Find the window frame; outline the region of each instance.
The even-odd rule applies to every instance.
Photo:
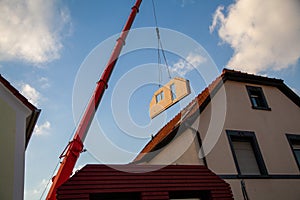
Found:
[[[296,155],[295,153],[295,149],[293,147],[293,142],[295,141],[299,142],[300,145],[300,135],[292,134],[286,134],[287,139],[289,143],[291,150],[293,154],[294,158],[299,170],[300,170],[300,159],[298,160]]]
[[[226,130],[227,135],[229,143],[233,157],[235,163],[236,169],[238,173],[238,177],[257,177],[268,176],[268,172],[262,155],[259,146],[254,132],[248,131],[227,130]],[[237,140],[243,141],[247,141],[251,144],[253,151],[260,173],[259,175],[243,174],[240,169],[235,150],[232,142],[235,141],[239,141]]]
[[[163,100],[164,96],[164,91],[163,91],[159,92],[159,93],[155,95],[156,103],[158,103]]]
[[[175,83],[172,83],[170,86],[171,98],[173,102],[177,97],[176,92],[176,88]]]
[[[263,91],[262,87],[256,86],[245,85],[247,86],[246,87],[249,98],[251,104],[253,109],[263,110],[267,110],[270,111],[271,109],[268,105],[266,98]],[[255,106],[252,101],[252,91],[256,91],[260,93],[260,96],[262,101],[264,105],[265,106]]]

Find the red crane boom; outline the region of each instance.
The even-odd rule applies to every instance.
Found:
[[[87,134],[89,128],[103,95],[112,72],[122,49],[125,44],[125,41],[129,31],[141,4],[142,0],[136,0],[136,1],[133,7],[125,25],[119,37],[116,42],[115,46],[111,54],[110,58],[100,79],[97,83],[96,87],[82,118],[76,130],[72,141],[68,144],[66,152],[64,156],[64,158],[60,165],[59,169],[56,175],[52,179],[53,182],[46,198],[48,200],[56,200],[56,191],[59,186],[67,180],[71,176],[72,172],[81,152],[83,151],[83,143]]]

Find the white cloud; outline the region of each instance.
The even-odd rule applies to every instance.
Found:
[[[43,135],[48,134],[49,129],[50,131],[51,125],[49,121],[45,121],[47,122],[42,123],[44,124],[38,125],[35,126],[33,134],[36,135]]]
[[[229,5],[225,13],[223,5],[218,7],[214,14],[212,25],[209,27],[211,32],[217,28],[218,34],[222,41],[229,44],[233,48],[234,52],[227,65],[233,68],[253,73],[261,72],[269,69],[276,70],[287,68],[296,64],[300,56],[300,2],[296,0],[288,0],[284,1],[280,0],[237,0],[234,4]]]
[[[61,42],[63,32],[65,31],[66,25],[70,24],[70,17],[67,9],[58,6],[58,1],[28,0],[29,1],[9,0],[2,0],[0,3],[0,60],[12,60],[17,59],[35,64],[39,64],[51,61],[60,57],[60,50],[63,46]]]
[[[47,185],[49,181],[45,179],[42,179],[38,185],[34,188],[30,189],[25,189],[24,196],[26,197],[24,198],[25,200],[40,199],[41,196]],[[48,189],[50,185],[49,183],[48,187]]]
[[[196,53],[189,53],[187,57],[184,59],[180,59],[174,64],[173,65],[170,69],[170,71],[174,73],[178,73],[181,76],[183,76],[190,71],[196,68],[201,64],[205,62],[206,62],[206,58]]]
[[[39,102],[41,98],[41,94],[34,88],[28,84],[24,83],[21,84],[21,89],[20,93],[25,96],[28,100],[28,101],[32,103],[33,105],[38,106]]]
[[[181,7],[185,7],[187,4],[191,4],[195,3],[195,0],[182,0],[181,3]]]
[[[44,89],[51,87],[50,86],[49,79],[45,77],[42,77],[38,79],[38,81],[40,85],[41,88]]]

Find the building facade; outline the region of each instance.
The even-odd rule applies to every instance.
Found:
[[[0,180],[0,199],[4,199],[19,200],[23,199],[24,189],[24,173],[25,151],[38,118],[40,112],[41,111],[34,106],[23,96],[5,79],[0,74],[0,157],[1,161]]]
[[[204,165],[225,180],[231,187],[235,199],[245,200],[250,199],[260,200],[283,199],[295,200],[300,198],[300,122],[300,98],[291,89],[286,86],[282,80],[253,75],[225,69],[221,75],[186,107],[158,132],[135,159],[133,163],[146,165],[163,164],[173,164]]]

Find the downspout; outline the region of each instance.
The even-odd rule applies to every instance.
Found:
[[[245,183],[243,178],[240,183],[241,183],[241,187],[244,200],[250,200],[247,193]]]

